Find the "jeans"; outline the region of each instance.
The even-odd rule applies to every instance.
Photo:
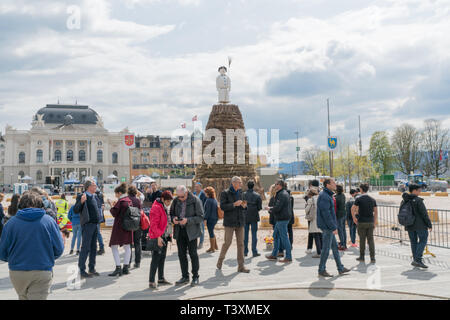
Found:
[[[205,227],[204,223],[201,223],[201,234],[200,238],[199,245],[203,244],[204,240]]]
[[[286,255],[285,258],[291,260],[292,260],[291,249],[291,245],[288,236],[288,228],[289,220],[284,220],[282,221],[277,221],[275,225],[273,239],[274,237],[274,248],[272,254],[272,256],[277,256],[280,249],[281,244],[286,251]]]
[[[138,264],[141,262],[142,248],[141,243],[142,231],[143,230],[139,229],[133,232],[133,237],[135,256],[135,263]],[[130,258],[130,265],[132,260],[132,255]]]
[[[72,230],[73,234],[72,235],[71,250],[73,250],[75,246],[76,241],[77,243],[77,251],[79,251],[80,250],[82,234],[82,229],[80,224],[76,224],[78,225],[72,225]]]
[[[346,217],[342,217],[342,218],[337,219],[338,231],[339,238],[340,240],[339,244],[343,247],[346,247],[347,238],[345,225],[346,219]]]
[[[249,234],[250,228],[251,226],[252,238],[252,251],[253,255],[257,254],[257,240],[258,222],[254,221],[256,222],[246,223],[244,229],[244,255],[247,255],[249,250],[248,249]]]
[[[158,280],[163,280],[164,278],[164,268],[166,256],[167,249],[167,245],[165,245],[158,251],[153,251],[152,254],[152,258],[150,267],[149,282],[155,282],[155,279],[156,271],[158,271]]]
[[[319,268],[319,273],[326,271],[326,263],[329,256],[330,248],[332,249],[333,256],[337,266],[338,271],[341,272],[345,267],[342,265],[338,249],[336,238],[332,231],[328,230],[322,230],[322,236],[323,246],[320,259]]]
[[[356,233],[357,227],[352,218],[348,219],[347,221],[349,229],[350,236],[352,244],[355,244],[356,242]]]
[[[189,240],[186,229],[184,228],[180,228],[177,241],[178,255],[183,278],[189,278],[188,266],[187,251],[191,259],[192,265],[192,274],[195,279],[199,277],[198,270],[199,272],[199,258],[197,252],[197,239]]]
[[[209,235],[210,238],[215,238],[214,230],[216,223],[217,225],[217,220],[206,220],[207,228]]]
[[[424,229],[426,230],[414,231],[409,231],[408,234],[410,239],[412,252],[414,261],[419,262],[423,261],[422,260],[423,253],[427,243],[428,235],[428,230]]]
[[[100,224],[98,224],[98,230],[97,239],[99,244],[99,248],[100,250],[104,250],[104,245],[103,238],[100,231]]]
[[[375,246],[373,233],[374,229],[374,223],[358,223],[357,227],[359,238],[360,236],[360,255],[362,258],[365,254],[365,252],[366,238],[369,245],[369,247],[370,255],[371,259],[375,259]]]
[[[98,235],[98,224],[90,223],[86,223],[82,228],[82,240],[81,249],[79,257],[78,265],[81,273],[86,271],[86,261],[89,255],[89,270],[91,271],[95,270],[96,258],[97,241]]]

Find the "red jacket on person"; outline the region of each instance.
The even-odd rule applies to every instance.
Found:
[[[168,222],[167,218],[167,214],[163,204],[158,201],[155,201],[152,206],[149,216],[150,219],[149,238],[154,239],[162,236],[165,232]]]

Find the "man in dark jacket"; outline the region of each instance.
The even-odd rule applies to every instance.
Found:
[[[357,247],[356,240],[356,231],[357,227],[353,220],[351,209],[355,201],[355,199],[358,194],[358,190],[352,189],[351,188],[350,193],[351,197],[349,199],[346,203],[346,215],[347,223],[349,228],[350,238],[352,243],[351,247]]]
[[[337,191],[335,197],[337,210],[336,214],[338,226],[338,233],[340,241],[338,248],[341,251],[347,251],[347,235],[345,226],[346,218],[345,202],[346,200],[343,187],[342,185],[337,185]]]
[[[177,197],[174,199],[170,209],[170,213],[171,219],[174,224],[174,237],[177,241],[178,255],[182,273],[182,278],[176,282],[177,285],[181,285],[189,283],[189,278],[187,252],[188,250],[192,265],[192,272],[193,278],[190,286],[194,286],[199,284],[199,258],[197,252],[197,240],[201,235],[201,229],[200,224],[203,224],[204,212],[201,200],[188,191],[185,186],[177,186]]]
[[[286,251],[285,259],[279,261],[286,263],[292,262],[291,245],[288,236],[288,225],[291,219],[292,214],[291,209],[291,205],[290,196],[286,189],[286,185],[283,180],[278,180],[275,185],[275,189],[277,193],[275,197],[275,202],[274,207],[270,208],[270,212],[274,215],[275,222],[274,235],[274,248],[272,254],[266,256],[267,259],[276,261],[281,244]]]
[[[323,183],[324,188],[320,193],[317,202],[317,225],[322,231],[323,246],[322,248],[318,272],[319,276],[328,277],[333,277],[326,270],[326,263],[329,255],[330,247],[332,250],[334,259],[336,263],[339,274],[343,274],[349,272],[350,270],[344,267],[341,261],[335,235],[337,235],[337,222],[333,197],[333,193],[336,189],[336,184],[334,179],[325,179]]]
[[[105,253],[104,246],[104,242],[100,230],[101,223],[105,223],[104,212],[103,214],[104,208],[104,196],[98,188],[95,193],[97,197],[98,201],[98,205],[101,215],[100,213],[100,218],[98,224],[97,238],[99,246],[99,250],[97,251],[97,255],[102,255]]]
[[[257,250],[257,237],[258,223],[260,220],[259,212],[262,208],[262,200],[260,195],[253,190],[254,186],[254,182],[251,180],[247,183],[248,189],[244,194],[243,198],[247,203],[247,211],[245,217],[244,243],[244,256],[248,256],[248,250],[249,232],[250,226],[252,231],[252,249],[253,257],[261,256],[260,255]]]
[[[80,221],[82,228],[82,244],[78,263],[81,278],[90,278],[93,276],[99,276],[95,269],[96,262],[98,230],[98,224],[101,218],[101,213],[99,209],[99,205],[100,201],[95,193],[97,189],[96,181],[89,179],[88,178],[84,184],[85,192],[78,195],[74,207],[74,213],[80,214]],[[86,274],[86,260],[89,255],[89,272]]]
[[[422,258],[424,250],[426,246],[428,238],[428,234],[432,231],[432,225],[426,208],[422,198],[418,197],[422,191],[421,186],[412,183],[409,187],[409,194],[405,192],[402,196],[403,200],[402,201],[401,206],[408,202],[411,202],[415,220],[413,225],[406,227],[410,240],[413,257],[413,261],[411,264],[416,267],[429,268],[423,262]]]
[[[242,179],[236,176],[232,178],[230,188],[222,192],[220,198],[220,207],[224,212],[224,218],[223,223],[225,231],[224,241],[217,264],[217,267],[220,271],[227,252],[232,242],[233,234],[236,233],[238,269],[238,272],[248,273],[250,271],[244,267],[244,236],[245,214],[246,203],[243,200],[243,196],[241,191],[242,185]]]

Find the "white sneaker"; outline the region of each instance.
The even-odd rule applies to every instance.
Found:
[[[313,252],[311,251],[313,250],[309,249],[305,251],[305,253],[310,254]]]

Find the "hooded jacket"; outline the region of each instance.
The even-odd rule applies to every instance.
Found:
[[[412,203],[413,212],[416,218],[414,224],[410,226],[405,227],[406,231],[420,231],[425,230],[429,228],[432,228],[432,224],[429,217],[428,212],[423,202],[423,198],[421,198],[415,195],[407,193],[403,193],[402,198],[401,207],[405,202],[411,201]]]
[[[0,260],[8,262],[10,270],[17,271],[51,271],[54,265],[56,259],[62,255],[64,248],[63,240],[57,223],[40,208],[27,208],[17,212],[17,214],[8,221],[3,230],[0,241]]]

